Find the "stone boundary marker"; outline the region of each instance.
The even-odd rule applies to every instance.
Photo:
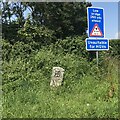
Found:
[[[59,67],[53,67],[52,72],[51,79],[50,86],[55,87],[61,86],[62,84],[64,71],[65,71],[63,68]]]

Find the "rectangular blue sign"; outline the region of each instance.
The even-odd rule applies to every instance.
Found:
[[[104,25],[104,12],[103,8],[88,7],[87,10],[88,25],[88,37],[95,37],[104,38],[105,37],[104,34],[105,30]]]
[[[108,39],[100,38],[96,39],[92,38],[94,39],[90,38],[87,38],[86,41],[86,50],[91,51],[91,50],[94,51],[94,50],[97,51],[105,50],[109,50],[109,40]]]

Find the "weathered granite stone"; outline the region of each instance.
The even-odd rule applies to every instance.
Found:
[[[53,66],[51,79],[50,86],[54,87],[61,86],[63,79],[64,69],[60,67],[54,67]]]

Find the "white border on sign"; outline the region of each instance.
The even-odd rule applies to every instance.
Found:
[[[85,39],[86,45],[86,50],[89,51],[100,51],[107,50],[108,52],[109,48],[109,39],[107,38],[87,38]],[[87,40],[90,40],[88,39],[99,40],[105,40],[103,39],[108,40],[108,49],[87,49]]]
[[[102,38],[105,38],[105,15],[104,8],[100,7],[87,7],[87,17],[88,29],[88,37],[92,38],[96,38],[94,37],[90,37],[89,32],[89,21],[88,12],[88,8],[94,8],[103,9],[103,25],[104,29],[103,27],[104,31],[104,37]],[[97,37],[100,38],[102,37]]]

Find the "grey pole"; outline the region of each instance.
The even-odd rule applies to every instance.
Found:
[[[98,68],[98,51],[96,51],[96,55],[97,65]]]

